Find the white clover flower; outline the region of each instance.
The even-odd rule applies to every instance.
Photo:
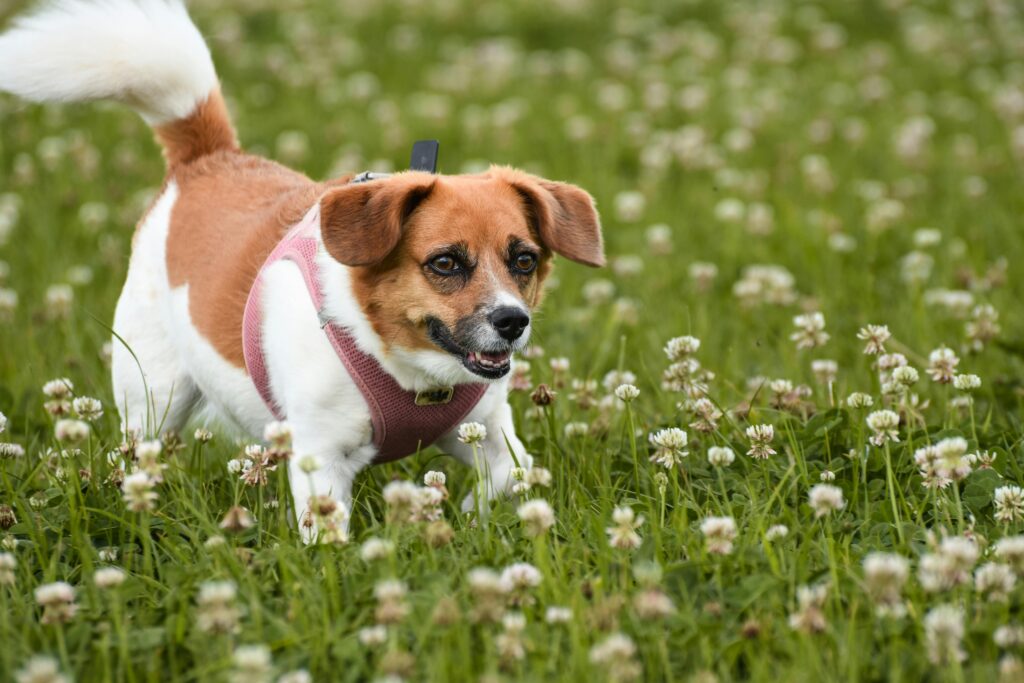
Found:
[[[154,488],[154,483],[150,475],[143,471],[139,471],[126,476],[122,483],[123,498],[128,509],[134,512],[152,511],[155,507],[158,495]]]
[[[877,446],[881,446],[888,440],[895,442],[899,442],[898,428],[900,420],[899,415],[893,411],[886,409],[871,412],[866,419],[868,427],[872,430],[873,434],[870,441]]]
[[[625,403],[631,402],[639,396],[640,391],[634,384],[622,384],[615,388],[615,394],[617,398]]]
[[[990,562],[978,568],[975,574],[975,589],[978,593],[987,597],[989,601],[1006,602],[1015,585],[1017,577],[1012,567],[1006,564]]]
[[[97,399],[90,397],[75,397],[72,402],[72,408],[76,415],[83,420],[90,421],[98,420],[103,414],[103,410],[101,402]]]
[[[94,573],[93,580],[96,586],[101,589],[106,589],[118,586],[122,584],[126,578],[126,574],[122,569],[115,567],[105,567],[98,570]]]
[[[932,351],[929,356],[929,367],[927,371],[932,380],[938,383],[952,383],[956,374],[956,368],[959,363],[959,359],[955,353],[950,349],[946,347],[941,347]]]
[[[890,376],[892,380],[903,387],[909,387],[916,383],[919,379],[919,374],[917,370],[908,365],[895,368]]]
[[[358,639],[361,644],[366,647],[376,647],[387,642],[388,632],[386,626],[378,624],[373,626],[361,628],[357,634]]]
[[[485,426],[479,423],[473,422],[468,422],[460,425],[457,431],[457,437],[460,442],[467,444],[475,444],[480,443],[486,439],[487,435],[487,431]]]
[[[510,593],[521,592],[540,585],[543,577],[539,570],[534,566],[528,563],[523,562],[519,562],[506,567],[502,572],[500,576],[500,580],[506,587],[506,592]]]
[[[818,519],[834,511],[842,510],[845,506],[845,502],[842,491],[839,487],[826,484],[817,484],[810,489],[808,496],[809,503]]]
[[[955,388],[960,391],[967,392],[971,392],[976,390],[981,387],[982,382],[979,376],[972,374],[959,374],[954,377],[953,383]]]
[[[242,645],[235,648],[232,656],[234,667],[231,677],[232,683],[246,683],[260,681],[265,681],[271,672],[272,662],[270,649],[266,646],[261,644],[254,645]]]
[[[59,399],[68,398],[74,393],[74,386],[70,379],[64,378],[58,378],[47,382],[42,386],[42,391],[45,396],[52,399]]]
[[[819,359],[811,361],[811,369],[817,380],[824,385],[835,381],[838,373],[838,364],[836,361],[827,359]]]
[[[6,430],[6,428],[8,421],[7,417],[4,413],[0,412],[0,435]]]
[[[793,324],[798,328],[789,338],[795,342],[798,349],[810,349],[824,345],[829,340],[830,336],[825,330],[825,319],[823,314],[819,312],[797,315],[793,320]]]
[[[857,337],[858,339],[866,342],[864,354],[869,355],[879,355],[885,352],[884,344],[891,338],[891,334],[887,326],[883,325],[867,325],[859,330]]]
[[[835,473],[828,469],[825,469],[820,473],[819,478],[820,481],[827,483],[834,481],[836,477]]]
[[[563,624],[571,622],[573,618],[572,608],[560,606],[549,606],[545,612],[545,622],[549,624]]]
[[[201,427],[196,429],[193,436],[195,440],[201,443],[206,443],[210,442],[213,438],[213,434],[210,430]]]
[[[879,616],[901,617],[907,612],[901,596],[902,590],[909,576],[909,562],[901,556],[892,553],[872,552],[865,557],[863,565],[867,591],[875,606],[876,612]]]
[[[637,548],[641,543],[642,539],[636,531],[644,522],[644,516],[637,517],[631,508],[624,506],[614,508],[612,516],[614,525],[606,529],[611,546],[618,549],[631,550]]]
[[[872,397],[868,394],[861,392],[853,392],[847,397],[846,402],[849,407],[854,409],[870,407],[872,406],[874,402]]]
[[[637,650],[636,646],[632,639],[621,633],[613,633],[592,647],[589,653],[589,659],[591,663],[602,668],[610,680],[617,681],[628,681],[639,677],[642,671],[639,664],[635,661]]]
[[[670,362],[678,362],[697,353],[701,345],[701,341],[693,336],[681,336],[669,340],[664,347],[664,351]]]
[[[538,466],[534,466],[526,471],[524,482],[530,486],[551,487],[553,478],[551,472],[546,468]]]
[[[394,553],[395,547],[394,543],[389,540],[377,538],[369,538],[360,546],[360,555],[363,561],[370,563],[379,560],[385,559]]]
[[[815,586],[802,586],[797,589],[797,598],[798,610],[789,616],[789,624],[792,629],[808,633],[819,633],[825,631],[827,624],[823,610],[828,594],[828,585],[820,584]]]
[[[749,425],[744,432],[751,443],[751,447],[748,451],[747,454],[756,459],[766,459],[771,456],[776,454],[775,449],[771,448],[770,444],[774,437],[774,425],[766,424]]]
[[[581,438],[586,436],[589,432],[589,424],[585,422],[567,422],[564,427],[564,433],[567,438]]]
[[[782,524],[777,524],[769,527],[765,533],[765,539],[770,542],[783,539],[789,534],[789,530],[787,526]]]
[[[960,608],[949,605],[941,605],[929,611],[924,618],[925,633],[929,659],[933,664],[940,665],[963,661],[967,656],[961,646],[964,634],[963,613]]]
[[[90,433],[90,428],[88,423],[80,420],[72,419],[60,419],[55,424],[54,430],[56,439],[63,442],[76,443],[80,442],[88,438]]]
[[[268,442],[278,447],[290,447],[293,434],[291,425],[285,421],[272,421],[264,426],[263,437],[264,441]]]
[[[14,459],[23,457],[25,453],[24,447],[19,444],[8,442],[0,442],[0,460],[5,459]]]
[[[732,517],[725,516],[721,517],[708,517],[703,520],[700,526],[701,532],[705,536],[708,552],[712,554],[729,555],[732,551],[733,545],[737,532],[735,521]]]
[[[444,472],[436,471],[428,471],[424,476],[424,485],[431,487],[438,487],[445,486],[446,482],[446,476]]]
[[[517,514],[523,523],[525,533],[529,536],[536,537],[542,535],[555,524],[555,517],[553,509],[548,502],[542,499],[534,499],[525,502],[518,507]]]
[[[735,453],[731,448],[725,447],[713,446],[708,449],[707,456],[708,462],[712,465],[718,467],[723,467],[731,465],[735,459]]]
[[[226,464],[227,469],[229,473],[233,474],[237,474],[241,473],[244,467],[245,463],[242,459],[234,458],[229,460]]]
[[[69,584],[62,581],[52,583],[40,585],[34,590],[34,596],[37,603],[44,608],[40,621],[43,624],[53,624],[66,623],[72,620],[78,610],[75,601],[75,589]]]
[[[307,475],[320,470],[323,466],[323,462],[318,456],[311,454],[307,454],[298,458],[297,463],[300,470]]]
[[[22,667],[14,675],[15,683],[70,683],[71,679],[61,673],[58,662],[52,657],[37,655],[28,659]]]
[[[550,367],[555,374],[563,374],[568,372],[570,368],[570,360],[565,357],[554,357],[549,360]]]
[[[1005,523],[1009,523],[1024,519],[1024,488],[1014,485],[1006,485],[995,489],[993,496],[995,511],[994,516],[996,520]]]
[[[670,468],[679,463],[688,455],[686,448],[688,441],[687,433],[681,429],[672,427],[672,428],[663,429],[649,435],[648,440],[656,449],[650,460],[659,464],[666,468]]]
[[[994,546],[994,552],[996,557],[1010,564],[1018,574],[1024,574],[1024,535],[1017,535],[1019,536],[1005,537],[996,542]]]
[[[1024,628],[1016,624],[1009,624],[998,627],[993,633],[993,640],[996,645],[1002,649],[1009,649],[1018,647],[1024,643]]]

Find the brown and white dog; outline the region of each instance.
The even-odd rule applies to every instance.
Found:
[[[318,205],[317,256],[327,316],[350,333],[361,351],[371,355],[404,389],[418,391],[486,380],[490,385],[465,420],[485,424],[488,436],[480,449],[490,474],[487,497],[508,490],[515,457],[524,468],[533,461],[516,436],[507,397],[510,356],[524,347],[531,333],[530,313],[539,303],[553,252],[593,267],[604,263],[599,221],[591,197],[581,189],[497,166],[482,174],[449,176],[410,172],[354,185],[348,177],[320,182],[239,149],[207,47],[179,0],[65,0],[18,21],[0,39],[0,89],[37,101],[111,99],[131,105],[154,127],[169,166],[162,190],[136,229],[126,283],[116,308],[114,329],[125,344],[114,342],[113,389],[125,430],[179,430],[195,414],[220,416],[258,436],[273,417],[247,373],[243,350],[243,307],[261,265],[288,229]],[[273,393],[292,428],[295,453],[317,455],[325,465],[311,477],[293,471],[291,481],[299,516],[311,494],[328,492],[348,506],[354,475],[375,459],[369,406],[327,340],[296,265],[282,260],[262,273],[262,348]],[[472,465],[472,451],[449,431],[437,444],[457,459]]]

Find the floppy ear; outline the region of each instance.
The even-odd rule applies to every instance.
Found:
[[[321,235],[326,249],[334,259],[347,266],[365,266],[379,264],[394,250],[400,239],[404,223],[416,208],[433,191],[434,179],[427,173],[409,173],[384,179],[340,186],[330,190],[320,200]]]
[[[605,265],[605,260],[600,221],[592,197],[585,191],[574,185],[546,180],[523,173],[515,172],[508,180],[513,187],[522,196],[544,246],[565,257],[583,264],[596,267]]]

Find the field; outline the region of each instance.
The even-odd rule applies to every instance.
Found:
[[[498,501],[484,517],[459,512],[477,474],[434,450],[365,472],[357,482],[349,534],[306,547],[289,518],[285,467],[260,482],[237,462],[253,444],[221,424],[197,424],[157,445],[122,443],[109,377],[110,319],[126,270],[134,224],[163,180],[163,161],[143,121],[112,105],[38,106],[0,98],[0,681],[687,681],[1024,681],[1024,445],[1024,325],[1018,267],[1024,257],[1024,8],[1011,0],[799,2],[488,0],[284,2],[202,0],[190,10],[209,41],[243,145],[316,176],[404,168],[414,139],[438,138],[444,173],[471,172],[498,162],[581,185],[593,194],[602,213],[610,266],[601,271],[559,262],[528,355],[516,364],[512,397],[519,433],[544,472],[526,475],[519,498]],[[439,509],[419,509],[424,483],[449,493]],[[135,470],[148,471],[152,497],[121,482]],[[0,27],[25,5],[0,0]]]

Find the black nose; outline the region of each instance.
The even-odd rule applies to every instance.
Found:
[[[510,342],[520,338],[524,329],[530,324],[530,319],[526,312],[519,308],[511,306],[502,306],[490,313],[488,319],[501,337]]]

